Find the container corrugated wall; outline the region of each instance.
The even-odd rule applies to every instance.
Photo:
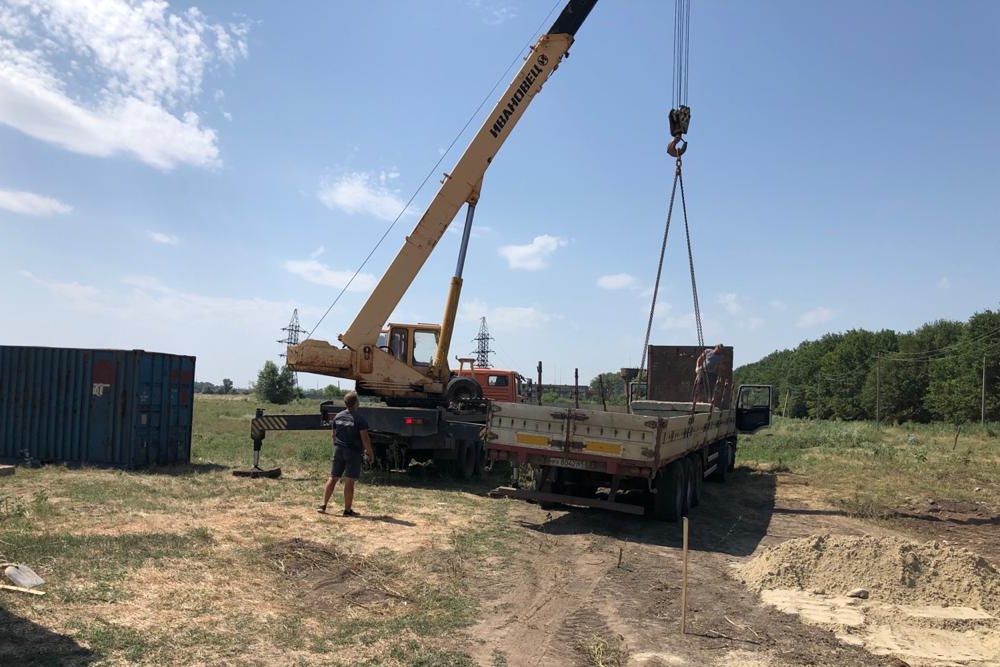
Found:
[[[134,468],[190,462],[195,357],[136,351],[0,346],[0,459]]]

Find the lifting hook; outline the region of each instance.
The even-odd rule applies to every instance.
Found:
[[[676,135],[668,145],[667,150],[668,154],[671,156],[679,159],[686,151],[689,143],[680,135]]]

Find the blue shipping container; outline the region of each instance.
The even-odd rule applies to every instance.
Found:
[[[0,459],[128,468],[190,463],[195,357],[136,351],[0,346]]]

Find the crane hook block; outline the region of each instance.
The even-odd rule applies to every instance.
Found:
[[[669,144],[668,143],[667,151],[669,155],[679,159],[686,151],[689,143],[680,136],[675,136]]]
[[[677,137],[687,133],[691,116],[691,111],[688,106],[682,105],[680,107],[670,110],[668,118],[669,118],[670,132],[672,136]]]

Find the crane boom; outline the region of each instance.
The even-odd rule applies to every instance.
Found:
[[[441,335],[433,363],[422,371],[378,347],[378,340],[389,318],[462,206],[466,203],[473,210],[478,200],[484,174],[530,103],[559,64],[574,41],[575,34],[598,0],[569,0],[548,32],[539,38],[516,75],[450,172],[445,174],[441,187],[347,330],[338,337],[345,347],[338,350],[325,341],[309,340],[287,349],[288,366],[295,370],[355,379],[359,387],[383,396],[400,397],[442,394],[448,379],[447,356],[461,284],[460,269],[452,282],[440,331]]]
[[[442,186],[413,230],[352,324],[338,339],[349,348],[356,349],[366,343],[374,343],[390,315],[457,214],[463,204],[476,203],[484,173],[536,94],[558,65],[572,43],[575,32],[597,0],[572,0],[562,12],[550,31],[539,39],[528,58],[450,173],[445,175]]]

